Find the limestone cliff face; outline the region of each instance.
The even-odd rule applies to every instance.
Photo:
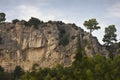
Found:
[[[41,23],[37,29],[32,26],[30,27],[26,26],[20,22],[16,23],[17,24],[8,23],[4,23],[0,24],[0,65],[4,67],[7,71],[13,71],[16,65],[20,65],[25,70],[29,70],[32,68],[33,64],[39,64],[39,66],[44,67],[52,67],[56,65],[57,64],[61,64],[64,66],[69,66],[74,61],[74,57],[76,52],[80,45],[88,56],[92,56],[94,55],[92,51],[89,47],[90,47],[89,42],[89,34],[76,26],[77,25],[71,24],[66,24],[59,22],[54,22],[50,21],[52,22]],[[109,53],[105,48],[101,46],[95,37],[94,36],[92,40],[94,44],[93,46],[95,54],[100,54],[98,53],[105,55],[105,56],[109,54]]]

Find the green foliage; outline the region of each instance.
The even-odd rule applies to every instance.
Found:
[[[21,20],[15,19],[11,21],[13,22],[11,23],[15,24]]]
[[[92,32],[92,31],[100,29],[100,26],[96,26],[99,24],[95,18],[91,18],[93,19],[89,19],[88,21],[85,21],[83,25],[88,29],[90,30],[90,35]]]
[[[65,35],[66,31],[63,29],[59,29],[59,38],[61,38]]]
[[[7,15],[4,13],[0,13],[0,24],[3,20],[4,22],[6,20],[5,16]]]
[[[118,30],[115,28],[115,25],[109,25],[109,26],[105,28],[105,34],[103,40],[104,43],[105,41],[105,45],[108,46],[112,44],[116,41],[117,41],[116,36],[117,38],[117,34],[114,33]]]
[[[69,44],[69,35],[65,35],[66,32],[65,29],[59,29],[59,40],[60,38],[59,45],[67,46],[65,45]]]
[[[28,71],[20,78],[23,80],[30,80],[31,78],[30,72]]]
[[[97,25],[99,24],[95,18],[91,18],[93,19],[89,19],[88,21],[84,21],[83,25],[88,29],[91,31],[89,33],[91,34],[89,35],[90,39],[91,49],[93,52],[94,55],[95,53],[93,46],[92,37],[92,33],[95,29],[96,30],[100,29],[100,26]],[[90,48],[90,47],[89,46],[89,48]]]
[[[67,46],[65,45],[69,44],[69,40],[67,36],[65,37],[64,37],[60,40],[59,45]]]
[[[75,25],[73,22],[72,27],[76,30],[80,29],[76,26],[76,24]]]
[[[4,72],[4,69],[1,65],[0,68],[0,72]]]
[[[21,77],[24,73],[23,69],[19,66],[16,66],[14,72],[14,78],[17,79]]]
[[[29,19],[29,21],[27,23],[28,26],[33,26],[37,29],[40,24],[44,22],[41,21],[37,18],[31,17],[31,19]]]
[[[21,21],[18,19],[13,19],[12,22],[13,24],[17,24],[15,23],[19,22],[24,25],[27,26],[28,26],[28,22],[24,20],[21,20]]]
[[[45,80],[50,80],[51,78],[50,74],[47,74],[46,78],[45,76]]]
[[[4,73],[5,72],[0,73],[0,80],[14,80],[14,79],[19,80],[17,79],[22,80],[119,80],[120,78],[120,56],[116,56],[112,59],[110,58],[106,58],[103,56],[99,54],[93,57],[89,57],[83,56],[81,50],[78,50],[77,55],[76,53],[74,64],[72,66],[68,67],[64,67],[59,64],[54,68],[39,68],[39,70],[30,71],[24,72],[26,73],[21,76],[19,73],[21,73],[21,69],[20,67],[16,67],[16,75],[19,77],[12,79],[8,74]],[[36,63],[35,66],[38,66]]]
[[[94,80],[93,72],[89,69],[87,69],[86,72],[87,80]]]
[[[75,58],[74,56],[75,60],[76,61],[81,61],[83,57],[82,51],[79,49],[76,53]]]

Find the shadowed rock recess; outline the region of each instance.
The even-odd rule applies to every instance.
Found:
[[[74,60],[74,56],[81,45],[82,49],[87,56],[90,57],[94,56],[96,54],[101,54],[105,56],[108,56],[109,52],[101,45],[99,43],[96,37],[92,37],[93,46],[95,54],[93,54],[93,50],[92,52],[89,36],[89,33],[86,32],[82,29],[74,24],[66,24],[62,22],[58,21],[48,21],[50,22],[45,22],[40,24],[36,29],[35,26],[26,26],[21,22],[17,22],[16,24],[8,23],[1,23],[0,26],[0,65],[4,67],[6,71],[13,71],[15,67],[15,66],[19,65],[25,70],[29,70],[32,68],[33,64],[39,64],[40,67],[50,67],[50,68],[55,66],[58,64],[60,64],[64,66],[70,66]]]

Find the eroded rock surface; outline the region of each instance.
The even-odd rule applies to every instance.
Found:
[[[16,23],[17,24],[7,23],[1,23],[0,26],[0,65],[4,67],[7,71],[13,71],[16,65],[20,65],[24,70],[29,70],[32,68],[33,64],[39,64],[40,67],[52,67],[58,64],[62,64],[64,66],[69,66],[74,61],[74,57],[77,50],[81,45],[84,51],[87,56],[92,56],[94,55],[92,50],[90,49],[89,34],[78,27],[74,24],[67,24],[60,22],[50,21],[52,22],[41,23],[37,29],[32,26],[31,27],[27,26],[26,26],[20,22]],[[98,40],[94,37],[93,36],[92,40],[94,44],[93,45],[94,50],[95,54],[102,54],[106,56],[110,53],[103,47],[99,44]]]

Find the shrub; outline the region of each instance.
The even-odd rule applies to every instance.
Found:
[[[19,21],[26,26],[27,26],[27,21],[23,20]]]
[[[62,38],[66,32],[64,29],[60,29],[59,36],[59,38]]]
[[[73,22],[72,27],[76,30],[80,29],[76,26],[76,24],[75,25]]]
[[[65,24],[61,21],[57,21],[57,24],[61,24],[59,25]]]
[[[17,79],[21,77],[24,73],[24,71],[20,66],[16,66],[14,72],[14,78]]]
[[[67,46],[65,45],[69,44],[69,42],[68,35],[65,35],[66,32],[65,29],[59,29],[59,40],[60,38],[59,45]]]
[[[50,21],[49,19],[48,23],[52,23],[51,19]]]
[[[69,44],[69,41],[68,36],[66,36],[61,39],[60,40],[59,45],[61,45],[65,46]]]
[[[4,72],[4,69],[1,65],[0,68],[0,72]]]
[[[5,16],[7,15],[4,13],[0,13],[0,22],[1,22],[6,20]]]
[[[28,26],[30,26],[34,25],[35,28],[38,28],[38,24],[39,26],[42,22],[43,24],[43,21],[41,21],[37,18],[31,17],[31,19],[29,19],[29,21],[27,23]]]
[[[21,20],[15,19],[11,21],[13,22],[11,23],[15,24]]]

